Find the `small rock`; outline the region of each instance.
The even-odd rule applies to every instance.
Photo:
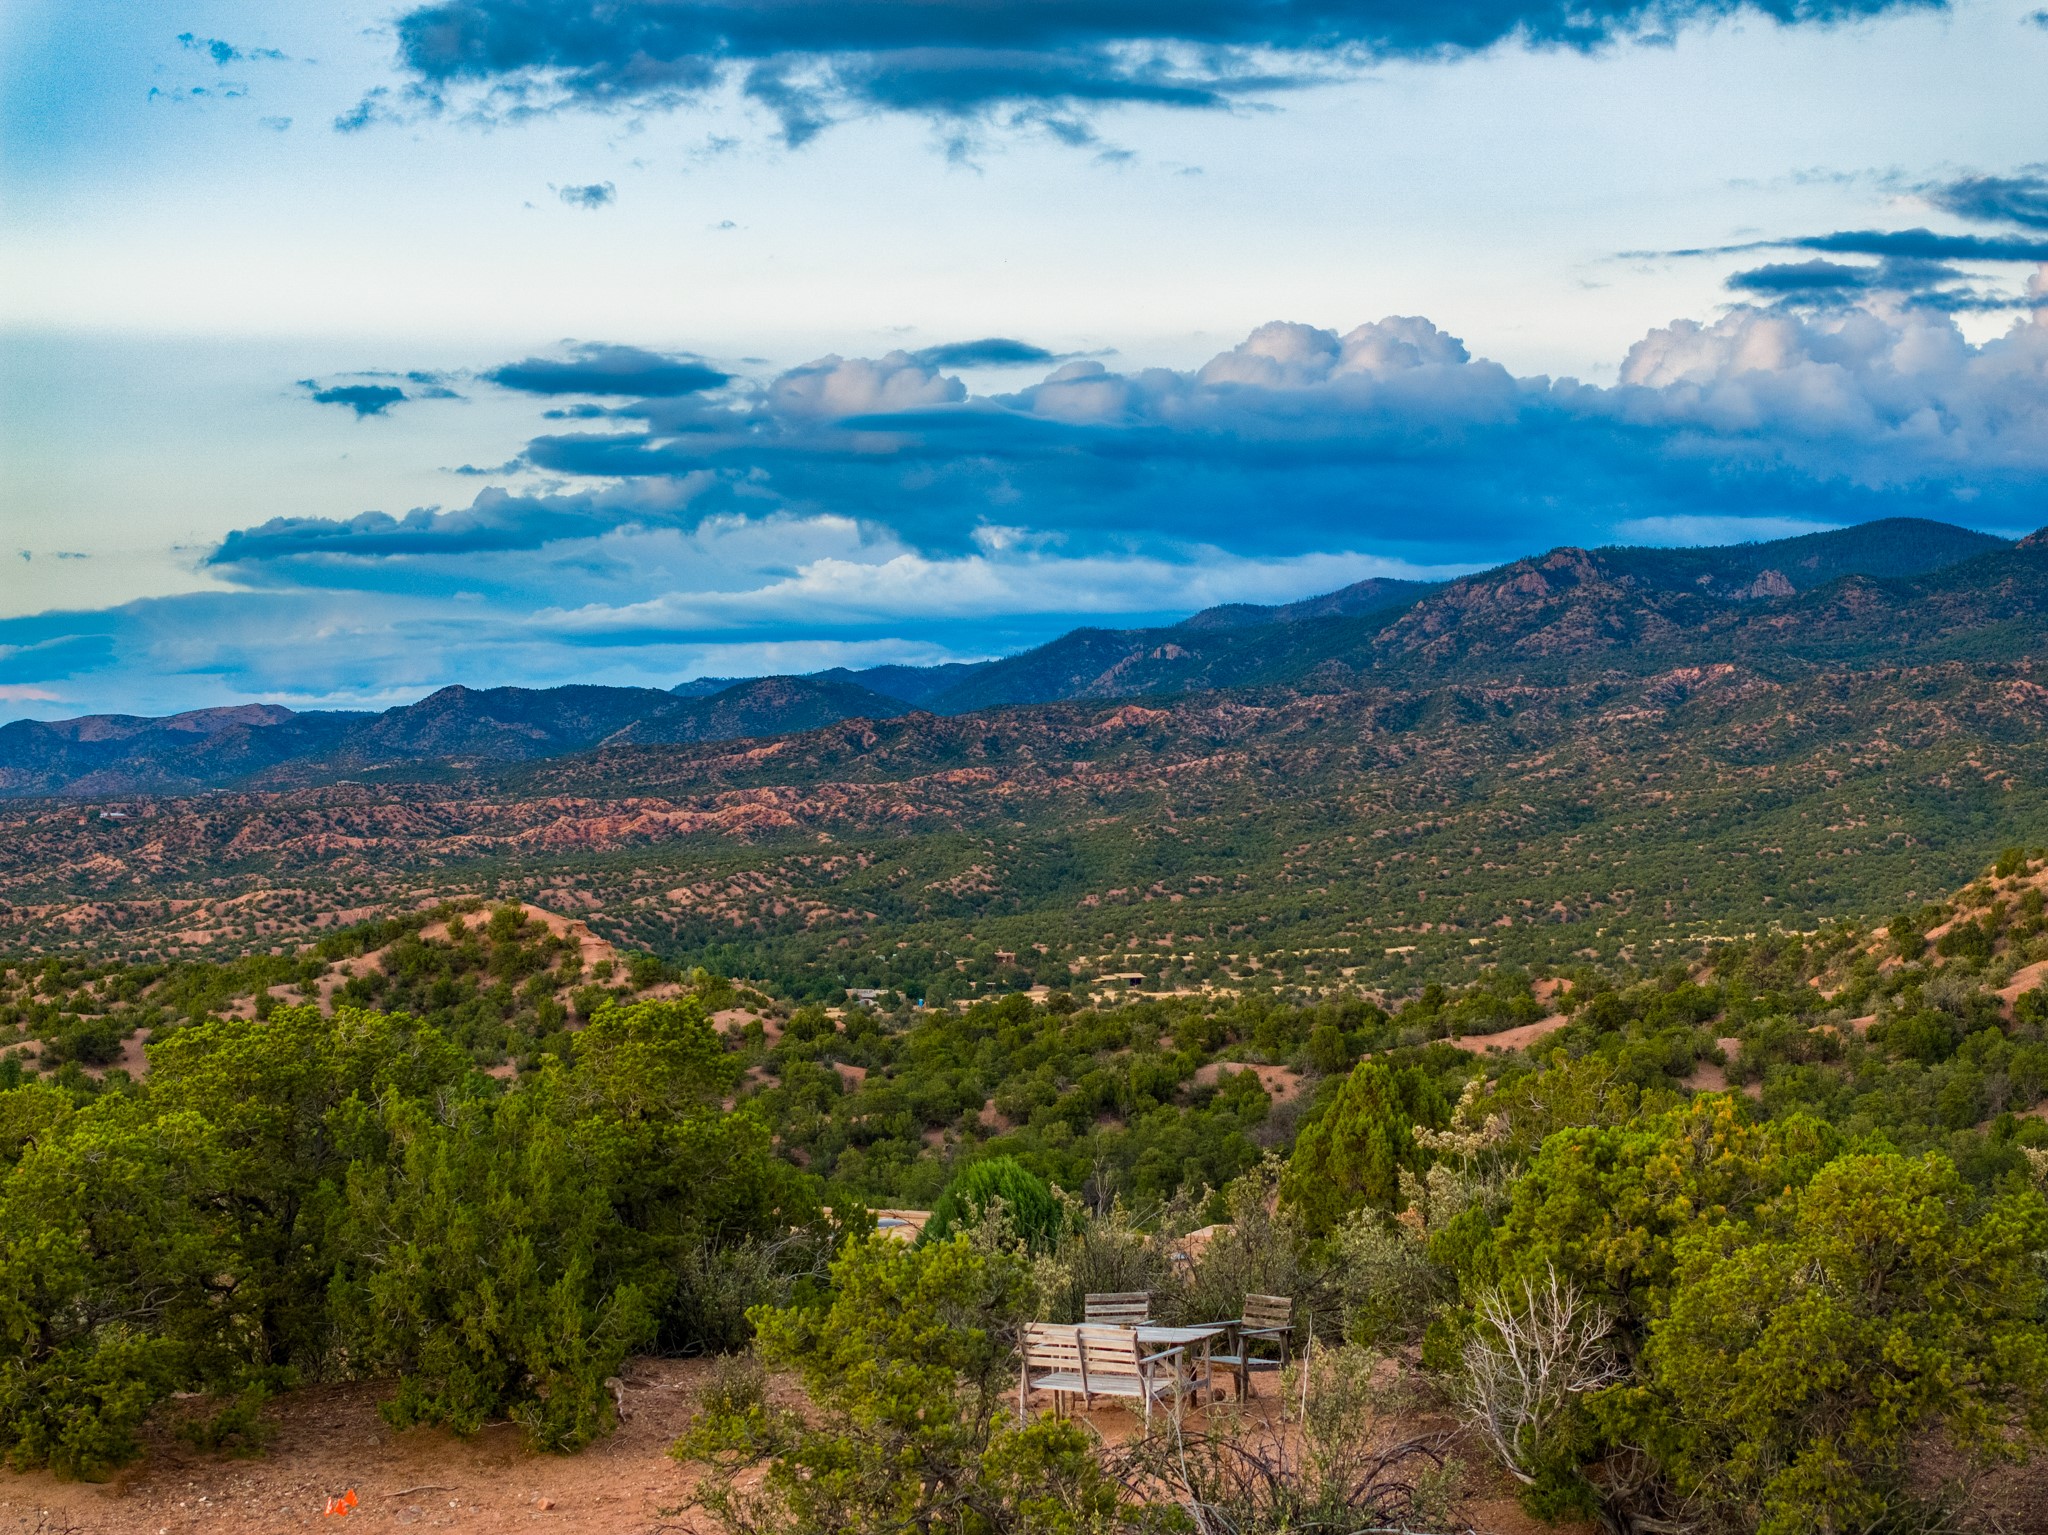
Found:
[[[555,1506],[555,1500],[544,1497],[537,1500],[537,1508],[543,1511],[552,1510]]]

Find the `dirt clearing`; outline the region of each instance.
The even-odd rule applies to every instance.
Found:
[[[568,1535],[683,1535],[699,1527],[671,1512],[686,1500],[696,1476],[664,1453],[687,1425],[708,1360],[635,1360],[624,1377],[626,1416],[616,1433],[577,1456],[530,1455],[515,1425],[497,1425],[466,1441],[440,1430],[391,1431],[376,1414],[384,1388],[371,1384],[307,1388],[280,1399],[268,1413],[273,1436],[259,1453],[245,1458],[199,1454],[166,1434],[151,1439],[144,1461],[105,1484],[64,1483],[44,1473],[0,1474],[0,1535],[177,1535],[188,1530],[240,1535],[295,1529],[453,1529],[478,1532],[553,1531]],[[344,1519],[323,1516],[326,1501],[353,1488],[359,1505]]]

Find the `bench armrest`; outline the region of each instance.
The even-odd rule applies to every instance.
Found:
[[[1182,1357],[1185,1353],[1185,1346],[1176,1346],[1156,1352],[1140,1354],[1138,1364],[1141,1376],[1148,1380],[1165,1371],[1170,1371],[1175,1377],[1179,1376]]]

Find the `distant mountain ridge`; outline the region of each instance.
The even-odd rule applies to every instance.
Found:
[[[577,685],[547,689],[446,687],[415,703],[377,713],[292,711],[268,704],[196,711],[157,719],[102,715],[57,722],[16,721],[0,728],[0,797],[190,792],[253,780],[287,783],[530,760],[587,750],[607,743],[680,744],[808,729],[858,715],[882,719],[905,711],[901,702],[844,681],[775,677],[740,681],[705,697],[679,697],[664,690]]]
[[[832,670],[802,677],[693,680],[671,690],[575,685],[547,689],[446,687],[415,703],[376,713],[234,706],[156,718],[101,716],[0,726],[0,797],[176,794],[232,786],[279,787],[348,778],[449,773],[618,746],[677,744],[769,737],[920,711],[941,715],[1077,701],[1255,688],[1331,690],[1459,677],[1511,679],[1595,666],[1633,671],[1746,655],[1782,665],[1929,646],[1959,655],[2048,629],[2048,550],[1934,522],[1901,519],[1763,543],[1704,549],[1561,548],[1443,584],[1372,578],[1323,596],[1269,608],[1240,603],[1207,610],[1173,626],[1131,630],[1079,629],[1020,654],[980,663]]]

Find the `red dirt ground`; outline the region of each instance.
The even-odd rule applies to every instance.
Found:
[[[275,1435],[262,1451],[249,1459],[198,1454],[167,1437],[152,1442],[143,1464],[104,1485],[60,1482],[45,1473],[0,1476],[0,1535],[176,1535],[183,1530],[245,1535],[281,1530],[415,1527],[484,1532],[544,1530],[570,1535],[649,1535],[693,1529],[684,1519],[663,1515],[685,1501],[695,1475],[663,1453],[686,1426],[707,1361],[635,1360],[625,1378],[627,1416],[617,1433],[578,1456],[530,1455],[514,1425],[495,1426],[467,1441],[434,1429],[394,1433],[375,1413],[379,1390],[373,1385],[318,1387],[292,1393],[269,1413]],[[323,1517],[324,1502],[353,1487],[360,1505],[344,1519]]]
[[[683,1510],[699,1473],[668,1458],[665,1450],[685,1429],[710,1361],[634,1360],[624,1377],[626,1415],[617,1433],[577,1456],[531,1455],[513,1425],[497,1425],[466,1441],[439,1430],[391,1431],[375,1413],[380,1388],[369,1384],[308,1388],[282,1398],[267,1412],[272,1434],[262,1451],[247,1457],[200,1454],[166,1435],[152,1437],[144,1462],[105,1484],[65,1483],[44,1473],[0,1474],[0,1535],[260,1535],[287,1530],[449,1529],[488,1535],[533,1531],[564,1535],[714,1535],[707,1520]],[[1572,1528],[1540,1526],[1527,1518],[1469,1445],[1457,1451],[1474,1473],[1454,1522],[1481,1535],[1573,1535]],[[1083,1416],[1112,1444],[1136,1432],[1136,1414],[1107,1405]],[[360,1501],[345,1518],[324,1517],[325,1501],[352,1488]],[[1263,1380],[1250,1410],[1262,1417],[1274,1410],[1273,1383]]]
[[[1547,1017],[1536,1022],[1485,1035],[1469,1035],[1447,1041],[1457,1048],[1475,1054],[1502,1052],[1524,1048],[1548,1034],[1561,1028],[1570,1020],[1562,1014]]]

